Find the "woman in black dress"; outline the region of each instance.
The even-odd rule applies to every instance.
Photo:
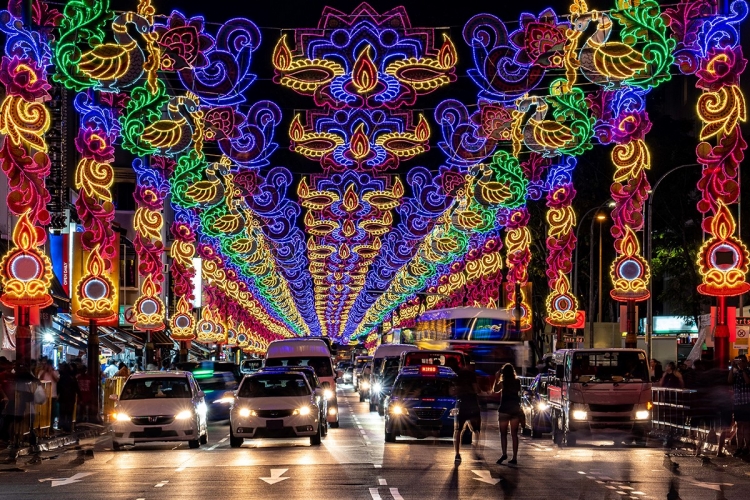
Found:
[[[501,403],[498,409],[498,417],[502,451],[502,457],[496,462],[501,465],[507,458],[507,439],[508,427],[510,426],[512,441],[513,457],[509,462],[509,464],[517,465],[517,455],[519,442],[518,433],[520,422],[523,415],[520,403],[520,393],[521,387],[513,366],[507,362],[503,367],[496,375],[496,379],[493,388],[493,392],[501,394]]]

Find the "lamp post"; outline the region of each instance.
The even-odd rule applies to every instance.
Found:
[[[594,222],[598,220],[600,222],[599,243],[599,272],[598,276],[599,300],[599,315],[601,315],[602,265],[602,242],[601,223],[606,219],[606,215],[599,213],[596,217],[592,217],[590,228],[590,244],[589,267],[589,303],[588,307],[589,321],[589,347],[594,348],[594,329],[595,317],[593,313],[594,307],[594,282],[593,278],[594,272],[594,248],[593,244],[594,236]],[[596,210],[600,210],[610,203],[608,202],[598,206]]]
[[[669,175],[678,170],[689,167],[702,166],[698,163],[691,163],[677,166],[671,169],[661,176],[652,187],[647,203],[647,222],[646,227],[647,239],[646,260],[649,266],[651,266],[652,254],[652,206],[656,190],[662,181]],[[648,283],[649,296],[647,300],[646,342],[647,346],[647,359],[652,359],[653,310],[653,274]]]
[[[582,216],[578,222],[578,225],[576,229],[576,245],[574,253],[573,272],[573,295],[577,297],[578,287],[578,250],[579,234],[582,222],[593,212],[598,211],[606,207],[610,207],[614,206],[614,202],[610,199],[598,206],[591,208]],[[592,232],[593,230],[593,220],[592,222]],[[592,234],[592,242],[593,240],[593,232]]]

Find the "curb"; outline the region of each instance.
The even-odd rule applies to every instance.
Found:
[[[28,446],[14,450],[9,450],[11,458],[15,452],[16,457],[31,455],[55,450],[72,445],[78,445],[83,440],[94,438],[108,433],[108,427],[98,425],[86,424],[87,429],[66,435],[43,440],[39,444],[32,446]]]

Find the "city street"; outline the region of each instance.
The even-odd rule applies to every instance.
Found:
[[[667,461],[658,441],[646,449],[612,445],[612,441],[583,441],[574,449],[557,449],[547,437],[540,439],[522,438],[518,467],[494,464],[500,453],[494,412],[487,413],[488,429],[482,440],[484,460],[474,460],[469,450],[462,451],[463,462],[455,467],[451,440],[401,438],[397,443],[384,445],[382,417],[368,411],[367,403],[361,403],[348,385],[338,389],[342,420],[340,429],[331,429],[320,447],[311,447],[307,439],[246,441],[241,449],[230,449],[226,422],[210,427],[209,444],[197,450],[189,450],[186,444],[149,444],[115,453],[108,439],[96,442],[93,458],[82,459],[78,450],[46,454],[39,465],[30,465],[26,456],[14,466],[0,465],[0,498],[7,499],[145,499],[169,498],[184,499],[256,498],[261,499],[360,499],[377,500],[428,499],[540,498],[571,499],[745,499],[750,482],[747,465],[729,457],[702,464],[700,460],[678,452],[668,460],[681,464],[676,469]]]

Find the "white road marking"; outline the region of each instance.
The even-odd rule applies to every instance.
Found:
[[[184,466],[181,466],[174,471],[176,472],[181,472],[185,470],[186,469],[186,465],[182,465]]]
[[[88,476],[94,474],[93,472],[89,473],[78,473],[68,478],[46,478],[37,480],[40,482],[51,481],[51,487],[63,486],[80,482],[83,478]]]
[[[228,439],[228,437],[225,437],[218,442],[221,443],[222,443],[227,441]]]
[[[387,485],[387,483],[386,479],[382,478],[378,478],[379,485]]]
[[[389,490],[394,499],[395,500],[404,500],[403,498],[400,494],[398,490],[398,488],[390,488]]]
[[[374,468],[382,468],[382,464],[373,464]]]
[[[222,441],[221,441],[216,444],[206,449],[208,451],[213,451],[219,447],[221,445]]]
[[[369,488],[369,491],[372,498],[372,500],[382,500],[382,498],[379,493],[378,488]]]
[[[282,477],[283,475],[288,469],[270,469],[270,477],[260,477],[260,479],[269,484],[274,484],[291,478],[289,477]]]
[[[472,479],[479,481],[487,483],[488,484],[495,485],[501,481],[501,478],[492,478],[490,471],[486,470],[472,470],[472,472],[478,476]]]
[[[366,434],[366,431],[364,429],[360,429],[361,434]]]
[[[163,481],[160,482],[155,485],[156,488],[160,488],[166,485],[169,481],[167,480]]]

